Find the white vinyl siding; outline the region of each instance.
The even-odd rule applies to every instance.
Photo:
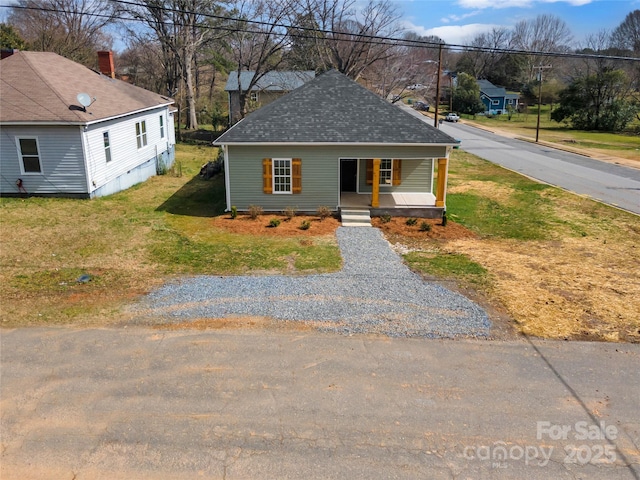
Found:
[[[278,159],[274,158],[272,161],[273,174],[273,194],[292,194],[292,159]]]
[[[105,131],[104,133],[103,131],[103,139],[105,155],[106,162],[110,162],[112,157],[111,156],[111,149],[109,136],[109,132]]]
[[[136,123],[135,127],[137,143],[137,148],[140,149],[147,146],[147,142],[146,121],[144,120]]]
[[[16,139],[17,143],[18,153],[20,156],[21,162],[20,160],[21,173],[26,175],[33,174],[42,174],[42,168],[40,158],[40,150],[38,146],[38,141],[37,137],[20,137]]]

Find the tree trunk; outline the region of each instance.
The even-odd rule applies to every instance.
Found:
[[[184,63],[185,85],[185,97],[187,105],[187,110],[186,129],[198,129],[198,122],[196,112],[196,103],[194,95],[193,72],[193,65],[194,53],[193,49],[189,47],[184,47]]]

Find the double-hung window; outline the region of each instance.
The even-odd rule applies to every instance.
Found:
[[[110,162],[111,160],[111,149],[109,136],[109,132],[105,131],[104,133],[103,131],[103,139],[104,147],[106,162]]]
[[[273,168],[273,193],[289,194],[292,193],[292,170],[291,159],[278,159],[274,158],[272,162]]]
[[[258,102],[259,98],[259,92],[257,91],[252,91],[250,94],[250,100],[253,102]]]
[[[139,150],[147,145],[146,120],[141,121],[136,123],[136,132],[137,146]]]
[[[380,185],[391,185],[392,183],[393,174],[392,163],[393,163],[392,159],[381,159],[380,168],[380,179],[379,181]]]
[[[164,138],[164,116],[162,115],[161,114],[159,118],[160,132],[160,138]]]
[[[32,137],[30,138],[17,138],[18,150],[21,161],[21,165],[22,173],[27,174],[38,174],[42,173],[41,162],[40,164],[39,148],[37,138]]]

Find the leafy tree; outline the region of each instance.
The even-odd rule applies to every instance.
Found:
[[[552,119],[558,122],[566,121],[571,124],[574,128],[584,130],[621,131],[631,122],[638,111],[638,106],[626,100],[625,96],[628,86],[628,79],[623,70],[608,70],[576,79],[567,88],[560,92],[560,106],[553,111],[551,115]]]
[[[485,107],[480,98],[480,88],[475,78],[468,74],[464,73],[460,73],[457,78],[457,85],[453,99],[453,110],[463,113],[474,115],[484,111]]]
[[[26,47],[26,43],[19,34],[13,26],[4,23],[0,23],[0,48],[5,49],[13,49],[24,50]]]

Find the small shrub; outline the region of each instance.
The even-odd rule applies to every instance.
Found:
[[[255,205],[249,205],[249,209],[248,210],[250,218],[255,220],[256,219],[264,212],[262,207]]]
[[[381,223],[388,223],[390,222],[392,217],[388,214],[385,214],[380,217]]]
[[[231,219],[236,219],[237,217],[238,212],[237,211],[237,207],[232,205],[230,213]]]
[[[309,229],[311,225],[310,221],[306,220],[303,220],[299,228],[302,230],[307,230]]]
[[[414,218],[410,218],[406,220],[405,224],[408,226],[413,226],[417,224],[417,220]]]
[[[294,216],[295,217],[297,213],[297,209],[295,207],[287,206],[283,211],[283,215],[285,215],[287,220],[292,220]]]
[[[419,230],[422,232],[427,232],[431,231],[431,224],[427,223],[426,221],[422,221],[419,227]]]
[[[321,221],[328,217],[332,215],[332,211],[329,207],[325,206],[319,206],[317,210],[317,214],[320,218]]]
[[[279,226],[281,222],[279,219],[275,218],[272,218],[269,223],[269,227],[274,228],[275,228]]]

